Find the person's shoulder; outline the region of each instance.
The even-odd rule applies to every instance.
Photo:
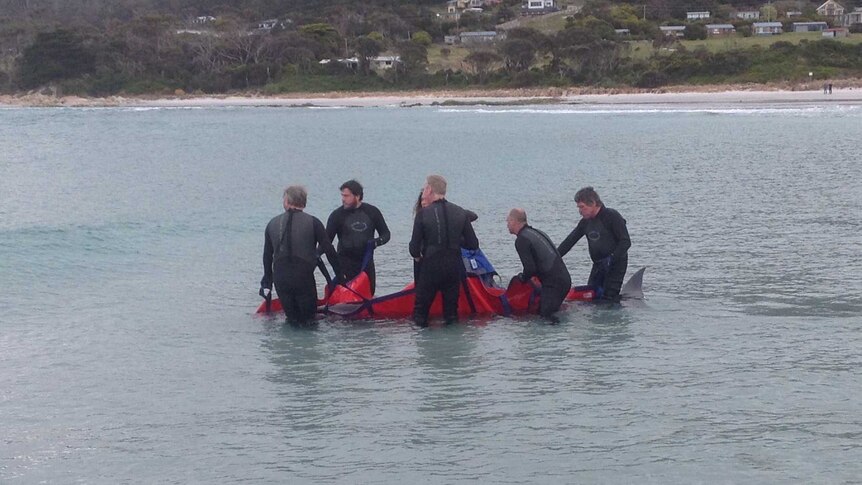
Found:
[[[268,227],[273,224],[277,223],[278,220],[284,216],[284,213],[281,213],[271,218],[267,224],[267,228]]]
[[[318,224],[322,226],[323,226],[323,222],[317,217],[313,215],[304,212],[300,213],[303,214],[311,219],[312,223],[316,225]]]
[[[447,205],[452,209],[457,211],[464,212],[466,215],[467,210],[460,206],[447,200],[446,201]]]
[[[623,216],[616,210],[612,208],[607,207],[603,207],[603,212],[605,213],[605,217],[624,220]]]
[[[378,215],[382,215],[382,214],[378,207],[369,203],[363,202],[361,206],[359,207],[364,208],[364,210],[369,214]]]
[[[338,207],[331,211],[329,218],[330,217],[331,218],[340,216],[345,210],[343,206],[339,205]]]

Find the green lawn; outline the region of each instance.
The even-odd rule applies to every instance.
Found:
[[[767,47],[776,42],[782,41],[797,44],[802,40],[815,41],[825,39],[820,32],[808,32],[804,33],[788,33],[771,36],[758,36],[746,37],[738,36],[708,38],[704,40],[683,40],[667,48],[672,49],[682,46],[690,50],[700,47],[704,47],[712,52],[720,52],[739,49],[746,49],[756,46]],[[630,55],[636,59],[645,59],[651,56],[656,51],[651,41],[630,41]],[[841,42],[855,44],[862,44],[862,34],[851,34],[847,37],[833,39]]]
[[[463,70],[462,63],[464,59],[470,51],[464,47],[434,44],[427,48],[428,66],[428,72],[433,73],[442,70],[451,69],[454,71]],[[444,48],[449,50],[449,54],[445,56],[441,52]]]

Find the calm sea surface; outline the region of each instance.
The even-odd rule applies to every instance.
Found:
[[[774,483],[858,483],[862,474],[862,105],[666,106],[416,108],[0,109],[0,483],[461,483]],[[308,212],[324,220],[340,204],[338,185],[354,176],[364,183],[367,201],[380,207],[392,230],[392,241],[377,251],[378,295],[399,289],[412,278],[407,249],[413,203],[428,172],[449,178],[449,199],[480,214],[476,229],[482,246],[506,281],[520,268],[504,219],[510,207],[525,207],[531,223],[559,242],[579,219],[571,197],[582,185],[595,185],[606,203],[626,216],[631,237],[630,270],[646,265],[645,303],[617,308],[573,305],[556,327],[531,318],[497,318],[421,330],[404,321],[346,322],[327,318],[314,330],[286,327],[280,318],[255,317],[264,225],[280,211],[281,189],[300,182],[310,189]],[[585,282],[589,267],[583,241],[565,258],[576,282]]]

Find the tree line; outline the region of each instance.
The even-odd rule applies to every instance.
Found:
[[[758,47],[715,53],[704,49],[686,50],[661,34],[657,22],[643,19],[644,8],[631,4],[591,1],[579,14],[571,16],[562,30],[551,34],[524,27],[508,29],[505,40],[469,51],[458,69],[429,72],[428,48],[450,34],[465,30],[492,30],[496,24],[515,17],[520,0],[506,0],[489,12],[465,14],[457,22],[438,15],[440,6],[424,2],[375,1],[359,4],[334,0],[325,4],[299,1],[292,2],[291,15],[277,15],[288,7],[281,0],[254,0],[231,6],[208,0],[0,0],[4,15],[0,20],[0,90],[11,92],[36,89],[48,85],[64,93],[95,95],[189,92],[220,93],[238,90],[263,90],[267,92],[483,87],[572,86],[580,85],[657,87],[668,84],[807,80],[809,70],[821,77],[862,74],[862,46],[827,40],[794,44],[780,41],[767,48]],[[651,41],[656,52],[646,58],[638,58],[631,53],[633,38]],[[384,53],[398,56],[400,61],[387,71],[373,70],[372,59]],[[685,29],[687,38],[700,38],[705,32],[702,25],[694,22]],[[270,17],[277,21],[261,29],[257,22]],[[629,28],[630,37],[620,37],[614,29]],[[198,23],[189,22],[203,12],[208,16]],[[104,16],[97,11],[109,3],[113,4]],[[441,48],[440,55],[450,55],[450,48]],[[355,57],[355,64],[338,61]]]

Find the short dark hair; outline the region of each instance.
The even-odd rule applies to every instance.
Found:
[[[344,190],[345,188],[349,190],[353,195],[358,197],[361,201],[363,198],[363,187],[356,179],[352,179],[346,182],[345,182],[340,186],[339,190]]]
[[[587,186],[582,188],[575,193],[574,199],[576,203],[582,202],[589,205],[595,205],[604,206],[597,192],[591,186]]]

